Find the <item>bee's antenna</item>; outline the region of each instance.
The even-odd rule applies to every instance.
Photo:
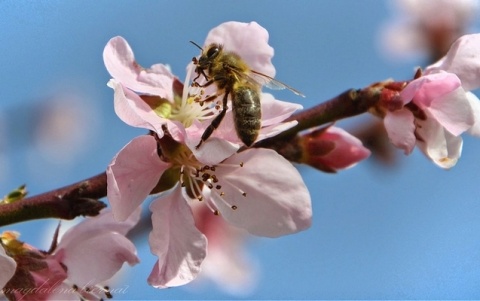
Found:
[[[197,47],[201,50],[203,51],[202,47],[198,45],[198,44],[192,41],[189,42],[191,43]]]

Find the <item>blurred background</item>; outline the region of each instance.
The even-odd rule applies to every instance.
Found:
[[[210,29],[226,21],[258,22],[270,32],[270,44],[275,48],[274,64],[277,70],[276,78],[303,92],[308,98],[302,99],[286,91],[273,91],[278,99],[301,103],[307,108],[331,98],[350,88],[360,88],[388,78],[403,80],[412,78],[415,67],[429,64],[429,57],[421,52],[406,52],[393,40],[404,37],[390,27],[408,22],[407,14],[392,2],[343,0],[315,1],[51,1],[21,2],[10,0],[0,0],[0,197],[24,183],[31,196],[79,181],[104,171],[111,159],[129,140],[145,132],[122,123],[113,111],[113,91],[105,85],[110,77],[103,64],[102,51],[108,40],[117,35],[125,37],[133,49],[138,62],[146,67],[156,63],[169,64],[178,78],[184,78],[186,64],[199,52],[189,41],[202,43]],[[247,261],[255,268],[250,285],[230,283],[235,289],[207,277],[183,287],[160,290],[148,286],[146,280],[156,259],[149,251],[146,235],[135,239],[142,263],[124,270],[121,281],[111,287],[125,288],[122,293],[114,294],[115,299],[467,299],[480,299],[480,159],[480,142],[466,135],[462,157],[456,167],[448,171],[441,170],[416,150],[408,158],[396,149],[383,160],[372,158],[338,174],[325,174],[306,166],[298,166],[312,195],[314,217],[311,229],[298,234],[276,239],[250,238],[246,241]],[[55,221],[35,221],[0,228],[21,231],[21,239],[39,248],[48,249]],[[363,116],[336,123],[348,131],[370,122],[370,117]],[[465,26],[465,32],[475,32],[478,22]],[[469,10],[475,20],[477,11]]]

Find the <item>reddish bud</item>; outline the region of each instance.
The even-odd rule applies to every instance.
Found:
[[[362,145],[361,141],[342,129],[331,126],[324,128],[315,130],[302,136],[299,142],[304,151],[300,162],[304,163],[323,171],[332,173],[338,170],[348,168],[353,166],[360,161],[366,158],[370,155],[370,151]]]

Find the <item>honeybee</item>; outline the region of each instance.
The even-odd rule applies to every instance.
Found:
[[[302,93],[278,81],[271,77],[251,69],[245,61],[237,54],[233,52],[225,51],[222,45],[214,43],[210,44],[204,49],[194,42],[190,41],[202,51],[198,60],[195,56],[192,60],[194,64],[197,75],[193,81],[193,85],[199,87],[207,87],[214,83],[218,86],[216,93],[203,99],[202,102],[212,101],[223,94],[222,105],[222,109],[203,133],[200,141],[196,147],[197,150],[204,141],[208,139],[216,128],[220,125],[225,115],[228,108],[227,103],[229,94],[231,96],[233,117],[236,132],[241,141],[247,146],[251,146],[257,138],[261,127],[261,106],[260,102],[261,88],[263,85],[272,89],[288,89],[294,93],[303,97]],[[206,83],[202,85],[197,82],[201,75],[205,78]]]

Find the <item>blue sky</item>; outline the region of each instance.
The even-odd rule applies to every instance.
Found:
[[[144,132],[124,125],[115,115],[112,104],[112,90],[105,85],[109,78],[102,61],[102,50],[111,37],[121,35],[129,41],[140,64],[167,63],[180,78],[185,77],[185,66],[199,51],[187,41],[202,43],[210,29],[226,21],[257,22],[269,31],[271,44],[275,50],[276,77],[303,92],[308,98],[301,99],[286,91],[274,92],[278,99],[301,102],[306,108],[328,99],[350,88],[361,88],[371,83],[389,78],[409,79],[415,67],[423,64],[421,60],[393,60],[381,52],[378,46],[378,31],[394,16],[386,2],[373,1],[160,1],[50,1],[25,3],[2,0],[0,4],[0,75],[2,79],[0,93],[0,195],[25,182],[31,194],[36,194],[81,180],[103,171],[117,151],[130,140]],[[313,226],[305,232],[277,239],[254,238],[249,245],[249,253],[258,263],[260,270],[258,289],[243,298],[258,299],[430,299],[480,299],[480,204],[478,180],[480,176],[479,141],[465,136],[463,155],[456,167],[448,171],[440,170],[417,151],[405,158],[398,150],[399,166],[387,168],[369,161],[335,175],[322,173],[305,166],[298,166],[311,192],[314,211]],[[155,260],[150,253],[145,239],[139,247],[142,263],[127,272],[125,283],[128,287],[125,294],[116,295],[116,299],[228,299],[233,298],[211,283],[197,290],[189,287],[158,290],[148,286],[145,281]],[[41,132],[38,125],[53,103],[65,103],[76,112],[63,143],[51,150],[34,141]],[[23,240],[46,249],[48,242],[41,238],[48,223],[41,221],[7,227],[21,231]],[[356,121],[348,121],[337,124],[349,129]]]

